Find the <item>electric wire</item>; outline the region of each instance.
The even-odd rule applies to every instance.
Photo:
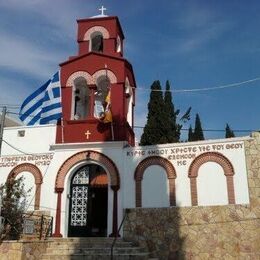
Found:
[[[239,87],[243,85],[245,85],[249,83],[255,82],[260,80],[260,77],[258,77],[256,78],[240,82],[228,84],[212,87],[199,88],[191,89],[179,89],[171,90],[155,89],[141,88],[137,88],[137,90],[143,90],[157,92],[169,92],[178,93],[191,92],[208,91],[224,89],[228,88]]]
[[[252,129],[238,129],[234,130],[232,129],[233,132],[253,132],[258,131],[260,130]],[[223,132],[226,130],[222,129],[202,129],[203,131],[208,132]],[[144,126],[135,126],[132,128],[139,129],[143,129],[146,127]],[[12,114],[19,115],[19,113],[11,112],[7,111],[7,114]],[[188,131],[190,130],[186,128],[182,128],[181,131]]]
[[[19,152],[25,155],[38,155],[41,153],[30,153],[23,151],[20,149],[14,146],[5,140],[0,138],[0,142],[1,140],[5,143],[10,147]]]
[[[190,92],[209,91],[215,90],[219,90],[229,88],[231,88],[243,86],[247,87],[249,87],[244,85],[246,85],[253,82],[260,81],[260,77],[256,77],[256,78],[251,79],[228,84],[221,85],[217,86],[201,88],[185,89],[180,89],[166,90],[160,89],[162,90],[146,88],[138,87],[134,90],[154,91],[163,92],[165,92],[181,93]],[[0,107],[6,106],[7,107],[20,108],[20,105],[12,104],[1,104],[0,102]]]
[[[16,147],[12,145],[8,142],[6,140],[2,139],[2,141],[15,150],[23,154],[28,155],[38,155],[42,153],[28,153],[23,151]],[[36,192],[35,192],[31,199],[31,200],[28,205],[25,211],[27,211],[30,206],[34,206],[31,204],[32,202],[35,198],[35,196]],[[46,168],[42,177],[42,182],[43,180],[46,175],[50,164],[48,164]],[[36,188],[37,190],[37,187]]]
[[[256,129],[238,129],[234,130],[232,129],[233,132],[252,132],[259,131],[259,128],[258,130]],[[208,132],[225,132],[225,129],[202,129],[203,131]],[[135,126],[132,128],[139,129],[143,129],[146,127],[144,126]],[[19,115],[19,113],[11,112],[7,111],[7,114]],[[181,131],[189,131],[189,129],[187,128],[182,128]],[[31,117],[33,117],[32,115]],[[120,127],[119,125],[118,127]],[[156,129],[155,127],[154,129]]]

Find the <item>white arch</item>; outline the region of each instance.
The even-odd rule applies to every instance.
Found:
[[[97,81],[100,76],[104,76],[108,75],[107,76],[112,84],[117,83],[117,78],[113,72],[109,70],[101,69],[103,70],[99,70],[95,72],[92,76],[94,81],[95,82],[93,83],[97,85]]]
[[[93,78],[88,72],[84,71],[78,71],[71,74],[66,83],[66,87],[72,87],[74,86],[74,82],[76,78],[82,77],[86,80],[87,84],[94,84]]]
[[[90,27],[92,28],[88,29],[83,38],[84,41],[89,41],[91,37],[91,35],[95,32],[100,32],[102,35],[104,39],[108,39],[110,37],[109,34],[108,30],[104,27],[102,26],[93,26],[95,27]]]

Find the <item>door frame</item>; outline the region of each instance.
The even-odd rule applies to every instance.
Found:
[[[87,163],[82,165],[73,171],[71,172],[70,177],[68,181],[68,199],[69,197],[68,203],[67,228],[68,229],[67,233],[68,237],[76,237],[78,236],[69,235],[71,227],[72,228],[71,224],[71,220],[72,198],[72,188],[73,186],[77,186],[77,184],[72,184],[72,181],[75,176],[79,171],[85,167],[89,166],[89,183],[87,184],[78,184],[78,186],[87,186],[87,199],[88,201],[86,206],[87,216],[87,223],[85,227],[86,236],[84,236],[78,235],[81,237],[91,237],[95,235],[93,234],[91,229],[93,228],[92,224],[91,224],[93,220],[93,200],[92,196],[93,190],[98,191],[99,187],[92,187],[90,183],[91,179],[91,174],[94,174],[93,167],[90,167],[94,165],[95,165],[99,167],[104,171],[108,178],[107,172],[105,170],[102,166],[96,163]],[[108,184],[104,187],[100,187],[100,189],[106,188],[106,196],[107,201],[105,204],[107,205],[106,210],[106,217],[104,220],[106,223],[106,228],[108,225]],[[73,233],[72,229],[71,232]],[[82,229],[84,229],[83,226]]]
[[[63,225],[62,230],[67,236],[68,229],[67,231],[68,222],[67,224],[68,214],[68,194],[67,196],[68,188],[68,180],[74,170],[82,165],[88,163],[92,163],[97,164],[103,167],[107,174],[109,182],[108,195],[108,232],[112,232],[109,236],[115,237],[119,235],[117,234],[118,228],[118,214],[122,213],[118,211],[119,205],[118,198],[118,194],[120,190],[120,177],[119,172],[116,165],[110,158],[103,154],[99,152],[91,150],[86,150],[84,151],[78,152],[67,158],[64,162],[60,167],[56,175],[55,186],[56,197],[57,201],[56,205],[55,228],[53,235],[53,237],[63,237],[63,234],[61,232],[61,222]],[[66,191],[64,193],[64,185]],[[66,200],[64,203],[64,198]]]

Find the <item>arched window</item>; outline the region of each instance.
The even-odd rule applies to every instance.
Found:
[[[90,47],[91,46],[90,50],[92,51],[99,52],[103,52],[103,37],[102,33],[98,32],[94,32],[91,36],[91,43]]]
[[[126,99],[125,106],[126,116],[128,124],[132,127],[133,121],[132,123],[133,113],[133,94],[132,87],[130,86],[128,78],[126,80],[125,87],[125,91]]]
[[[78,120],[83,120],[87,118],[88,115],[89,117],[90,111],[90,100],[89,98],[90,92],[86,82],[85,78],[81,77],[79,77],[74,80],[74,95],[73,100],[74,98],[74,104],[73,119]]]
[[[101,75],[97,80],[97,90],[95,93],[95,112],[94,116],[97,118],[101,118],[106,109],[108,100],[107,99],[108,94],[110,85],[110,81],[108,77],[105,75]]]
[[[116,52],[121,52],[122,48],[121,44],[121,40],[119,36],[117,36],[116,45]]]

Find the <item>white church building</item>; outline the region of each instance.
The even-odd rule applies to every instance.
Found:
[[[135,146],[134,123],[135,92],[136,84],[132,66],[124,57],[124,35],[118,18],[113,16],[100,16],[78,20],[78,53],[60,64],[60,71],[63,119],[56,125],[22,126],[5,127],[4,131],[0,161],[0,184],[5,183],[7,179],[24,176],[26,188],[32,188],[28,201],[28,211],[48,211],[54,218],[53,237],[61,237],[116,236],[125,209],[141,207],[146,208],[225,205],[232,204],[249,204],[249,195],[245,154],[245,142],[250,137],[243,137],[193,142],[166,144],[151,146]],[[98,102],[104,103],[109,92],[112,121],[105,122],[96,118],[95,107]]]

